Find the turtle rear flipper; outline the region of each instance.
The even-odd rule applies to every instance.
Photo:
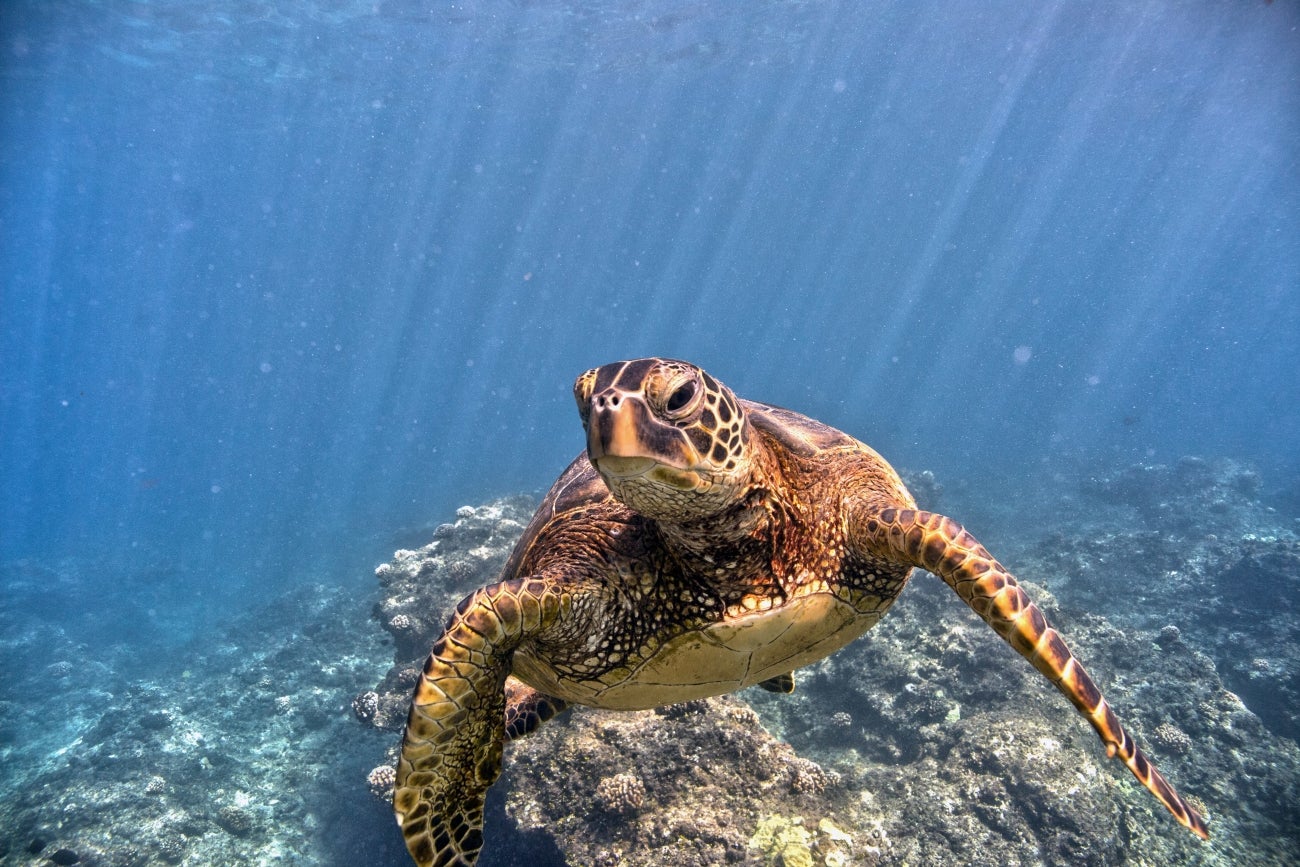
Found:
[[[788,674],[779,675],[760,682],[756,685],[767,691],[780,694],[790,694],[794,692],[795,688],[795,682],[793,673],[786,673]]]
[[[543,723],[548,721],[569,707],[569,702],[543,693],[537,690],[514,677],[509,677],[505,685],[506,706],[505,711],[505,737],[507,741],[513,741],[534,731]]]
[[[1204,820],[1170,785],[1130,737],[1086,670],[1010,573],[961,525],[947,517],[923,511],[887,508],[864,519],[865,543],[889,557],[903,560],[937,574],[1002,637],[1060,690],[1089,722],[1105,744],[1108,756],[1118,756],[1135,776],[1183,825],[1203,839],[1210,837]]]
[[[480,589],[460,603],[430,654],[415,690],[401,749],[393,805],[411,857],[421,867],[471,867],[481,850],[484,803],[487,791],[501,774],[503,746],[506,738],[506,684],[511,653],[526,635],[554,619],[557,607],[554,599],[536,593],[537,583],[518,578]],[[543,720],[534,715],[532,728]]]

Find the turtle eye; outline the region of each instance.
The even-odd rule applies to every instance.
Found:
[[[574,386],[574,396],[584,427],[588,423],[590,412],[590,401],[594,390],[598,369],[592,368],[576,379]]]
[[[679,387],[671,393],[666,403],[666,408],[669,413],[677,413],[681,411],[689,405],[695,396],[697,389],[695,382],[689,381]]]

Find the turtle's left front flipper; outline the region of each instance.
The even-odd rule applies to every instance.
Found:
[[[1118,756],[1136,777],[1182,824],[1205,840],[1209,833],[1201,816],[1184,801],[1134,743],[1082,665],[1009,572],[963,527],[948,517],[918,510],[887,508],[864,516],[857,522],[861,543],[879,556],[917,566],[939,575],[969,606],[1049,680],[1072,702],[1098,733],[1111,756]]]
[[[484,804],[487,791],[500,775],[505,737],[522,735],[553,714],[558,707],[539,694],[530,702],[516,694],[514,713],[508,717],[506,687],[512,655],[523,639],[553,623],[561,606],[557,595],[538,588],[542,583],[513,579],[482,588],[460,602],[443,635],[434,644],[413,697],[398,764],[393,806],[412,858],[419,867],[473,867],[481,848]]]

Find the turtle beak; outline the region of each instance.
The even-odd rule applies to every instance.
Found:
[[[687,483],[676,478],[681,472],[687,472],[700,460],[698,455],[682,432],[656,418],[641,395],[622,392],[611,388],[591,398],[587,427],[587,450],[592,464],[604,475],[619,478],[631,478],[651,473],[655,481],[664,483],[667,477],[661,478],[665,473],[672,478],[671,486],[680,487]]]
[[[589,459],[601,472],[621,477],[642,475],[656,464],[655,459],[648,454],[639,432],[648,428],[650,420],[648,409],[642,401],[610,391],[593,398],[587,429],[587,446]]]

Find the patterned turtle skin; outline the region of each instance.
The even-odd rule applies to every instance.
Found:
[[[614,709],[642,709],[732,692],[755,684],[786,693],[793,688],[792,672],[838,650],[870,629],[891,606],[917,566],[935,574],[1065,695],[1096,731],[1110,756],[1117,756],[1182,825],[1208,840],[1206,823],[1172,788],[1130,737],[1082,665],[1009,572],[965,529],[950,518],[920,510],[896,473],[874,450],[838,430],[784,409],[740,399],[708,373],[684,361],[649,358],[603,365],[579,376],[574,388],[588,446],[552,487],[504,568],[499,580],[460,602],[428,658],[413,697],[398,764],[394,806],[410,855],[420,867],[473,866],[481,849],[484,796],[501,771],[504,742],[526,734],[571,704]]]

